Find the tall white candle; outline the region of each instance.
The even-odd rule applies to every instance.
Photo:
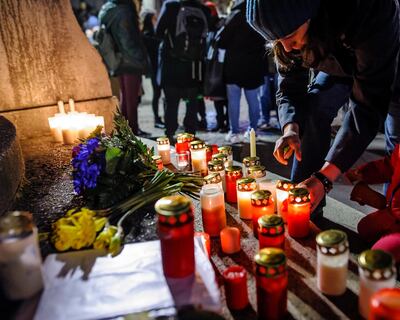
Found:
[[[74,112],[75,110],[75,103],[73,99],[71,98],[70,97],[69,102],[70,112]]]
[[[255,130],[252,128],[250,131],[250,157],[256,157],[256,137]]]

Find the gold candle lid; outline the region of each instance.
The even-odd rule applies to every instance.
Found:
[[[288,203],[295,204],[302,204],[310,202],[310,196],[309,191],[305,188],[294,188],[288,191]]]
[[[204,141],[198,140],[190,142],[190,146],[191,150],[200,150],[205,148],[205,144]]]
[[[372,280],[386,280],[391,278],[395,274],[396,270],[394,264],[394,260],[392,255],[382,250],[367,250],[362,252],[358,258],[358,264],[363,270],[366,277]]]
[[[177,142],[180,143],[186,142],[190,142],[194,140],[194,135],[189,133],[181,133],[177,135]]]
[[[259,251],[255,256],[256,269],[256,273],[260,276],[271,278],[278,276],[286,272],[286,257],[284,251],[278,248],[264,248]]]
[[[0,243],[4,241],[9,241],[13,239],[19,239],[24,238],[32,234],[34,226],[33,222],[32,213],[25,211],[11,211],[0,217]]]
[[[218,152],[223,154],[230,155],[232,154],[232,147],[230,146],[222,146],[218,148]]]
[[[224,162],[229,158],[226,157],[228,156],[222,153],[216,153],[218,154],[213,154],[212,156],[212,160],[220,160]]]
[[[170,143],[169,140],[169,138],[167,137],[160,137],[156,139],[157,144],[160,145],[166,145]]]
[[[248,157],[243,158],[243,164],[247,167],[257,166],[260,165],[260,158],[258,156],[252,157],[248,156]]]
[[[276,186],[277,189],[285,191],[289,191],[289,190],[294,188],[295,186],[295,184],[288,180],[278,180]]]
[[[223,171],[225,169],[224,164],[225,163],[221,160],[215,159],[208,162],[208,170],[212,172]]]
[[[213,173],[212,173],[204,177],[204,180],[205,184],[216,184],[222,182],[222,180],[221,175],[217,172]]]
[[[248,174],[252,177],[256,179],[259,178],[265,177],[266,175],[266,170],[265,166],[259,165],[254,165],[256,166],[252,166],[248,167]]]
[[[242,178],[238,180],[237,181],[237,190],[240,191],[255,191],[257,188],[257,184],[255,179],[254,178],[246,177],[247,178]]]
[[[239,166],[229,166],[225,168],[226,175],[231,176],[235,176],[237,177],[242,176],[242,168]]]
[[[265,215],[261,217],[258,219],[259,231],[262,234],[266,236],[275,236],[282,235],[284,232],[284,223],[283,218],[275,214],[271,214],[273,215]]]
[[[267,206],[269,205],[272,199],[272,197],[271,199],[272,194],[270,191],[266,190],[259,190],[254,192],[253,192],[251,196],[251,204],[254,206],[261,206],[259,207]]]
[[[316,238],[317,245],[321,252],[325,255],[329,255],[333,256],[342,254],[348,250],[349,246],[346,233],[340,230],[330,229],[332,230],[327,230],[319,233]]]

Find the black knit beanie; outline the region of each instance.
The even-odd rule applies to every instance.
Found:
[[[246,13],[247,22],[267,40],[271,41],[283,38],[292,33],[309,19],[310,19],[316,16],[320,4],[320,0],[247,0]]]

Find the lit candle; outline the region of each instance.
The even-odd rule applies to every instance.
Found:
[[[75,103],[73,99],[71,98],[70,97],[69,102],[70,112],[75,112]]]
[[[105,133],[105,124],[104,117],[102,116],[96,116],[95,119],[95,127],[99,127],[98,126],[102,127],[102,132]]]
[[[229,166],[233,165],[233,156],[232,147],[230,146],[222,146],[218,148],[218,152],[223,154],[226,155],[228,161],[227,165]]]
[[[240,166],[232,166],[225,168],[226,190],[226,201],[230,203],[237,203],[237,190],[236,183],[238,179],[242,178],[242,170]]]
[[[242,178],[237,181],[237,194],[238,212],[241,219],[251,220],[253,216],[253,210],[251,198],[253,192],[257,190],[257,185],[254,178]]]
[[[288,204],[287,220],[288,228],[288,232],[291,237],[296,238],[300,238],[305,237],[309,234],[310,226],[310,214],[311,208],[310,199],[310,195],[307,189],[303,188],[295,188],[289,191]]]
[[[360,280],[359,301],[359,312],[365,319],[368,318],[370,302],[372,295],[379,290],[385,288],[393,288],[396,284],[396,270],[392,256],[384,251],[380,250],[367,250],[362,252],[358,258],[358,266]]]
[[[219,185],[215,184],[207,184],[202,187],[200,194],[200,202],[202,213],[203,229],[212,237],[216,237],[220,236],[221,230],[226,227],[226,218],[225,207],[224,194],[222,189]]]
[[[318,234],[316,238],[317,248],[317,279],[318,289],[323,293],[327,295],[337,296],[345,293],[346,289],[347,275],[349,255],[349,246],[346,233],[339,230],[328,230]]]
[[[223,194],[222,178],[218,172],[213,172],[215,173],[210,173],[210,174],[204,177],[204,184],[208,185],[212,184],[217,185],[221,190]]]
[[[272,247],[284,249],[285,239],[284,230],[285,232],[283,219],[279,216],[274,214],[275,215],[264,215],[258,219],[258,229],[259,247],[260,249],[270,247]]]
[[[200,238],[202,244],[204,249],[205,249],[208,257],[210,260],[211,254],[211,242],[209,234],[205,232],[196,232],[195,231],[194,236]]]
[[[211,173],[219,173],[222,181],[222,187],[225,193],[226,189],[225,173],[225,169],[223,161],[219,160],[212,160],[208,162],[208,172]]]
[[[274,201],[274,211],[276,214],[277,210],[277,202],[276,189],[277,181],[266,178],[260,178],[258,181],[258,189],[261,190],[267,190],[271,192],[272,193],[272,197]]]
[[[76,124],[72,118],[68,116],[66,116],[63,120],[62,124],[61,124],[63,140],[64,144],[70,145],[74,144],[78,141],[79,135],[79,130],[76,125]]]
[[[199,172],[203,176],[207,175],[208,170],[207,166],[206,155],[205,143],[203,141],[197,140],[198,141],[193,141],[190,143],[191,157],[192,168],[193,172]]]
[[[188,168],[189,164],[190,157],[188,151],[181,151],[178,153],[176,153],[177,167],[179,171],[183,171]]]
[[[255,179],[257,183],[258,186],[259,184],[259,182],[266,178],[266,171],[265,166],[259,165],[255,165],[247,168],[248,176]]]
[[[61,100],[60,99],[57,103],[59,112],[61,114],[65,114],[65,111],[64,102]]]
[[[168,137],[160,137],[156,139],[157,145],[157,149],[158,153],[161,157],[164,165],[170,164],[171,163],[170,150],[170,143]]]
[[[63,142],[63,139],[61,125],[62,117],[49,117],[48,119],[49,125],[53,139],[56,142]]]
[[[253,225],[253,232],[255,237],[258,238],[258,219],[265,215],[270,215],[274,214],[274,202],[272,198],[271,192],[265,190],[260,191],[256,191],[251,194],[252,215]]]
[[[284,319],[287,312],[287,294],[288,278],[286,266],[286,257],[282,249],[275,248],[263,248],[255,256],[256,274],[257,301],[258,319],[269,319],[273,320],[278,319]]]
[[[287,204],[288,192],[295,187],[295,184],[287,180],[278,180],[277,183],[276,187],[277,211],[278,215],[282,216],[282,217],[285,223],[286,222],[287,208]]]
[[[177,142],[175,145],[176,154],[177,153],[179,153],[183,151],[190,151],[189,144],[191,142],[194,140],[194,136],[193,134],[185,133],[181,133],[177,135]]]
[[[155,203],[155,209],[158,214],[158,232],[160,240],[163,270],[166,277],[177,278],[185,277],[194,273],[195,267],[194,244],[194,210],[191,201],[186,197],[179,195],[163,197]]]
[[[388,319],[399,320],[400,318],[400,288],[387,288],[385,289],[381,289],[374,294],[370,300],[370,311],[368,319],[371,320],[390,320]]]
[[[226,301],[228,308],[232,310],[241,310],[245,308],[249,303],[248,297],[247,282],[247,274],[245,269],[241,266],[231,266],[224,271],[222,275],[223,275],[225,291]]]
[[[260,164],[260,158],[258,157],[244,157],[242,163],[243,170],[243,174],[245,177],[249,175],[248,169],[251,167],[255,166],[259,166]]]
[[[256,137],[255,130],[252,128],[250,131],[250,157],[256,157]]]
[[[155,155],[151,157],[153,158],[152,159],[155,165],[159,171],[163,170],[163,164],[162,159],[160,155]]]
[[[226,154],[218,153],[217,154],[213,154],[212,156],[212,160],[219,160],[223,161],[225,168],[229,167],[230,165],[231,167],[230,162]]]
[[[221,243],[221,247],[222,251],[226,254],[233,254],[240,251],[241,250],[240,239],[240,231],[238,228],[234,227],[225,227],[225,228],[221,230],[220,235]]]

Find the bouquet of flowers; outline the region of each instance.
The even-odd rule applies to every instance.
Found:
[[[134,135],[127,122],[118,110],[114,117],[114,131],[109,135],[101,134],[101,127],[97,128],[89,137],[73,149],[72,172],[74,189],[77,194],[83,196],[89,208],[76,208],[71,210],[62,218],[53,223],[52,241],[58,251],[93,247],[99,249],[106,249],[114,255],[120,251],[124,236],[123,225],[125,219],[139,209],[156,201],[162,197],[179,192],[196,198],[204,180],[199,175],[187,173],[175,173],[166,169],[158,171],[152,159],[155,150],[149,148],[139,139]]]

